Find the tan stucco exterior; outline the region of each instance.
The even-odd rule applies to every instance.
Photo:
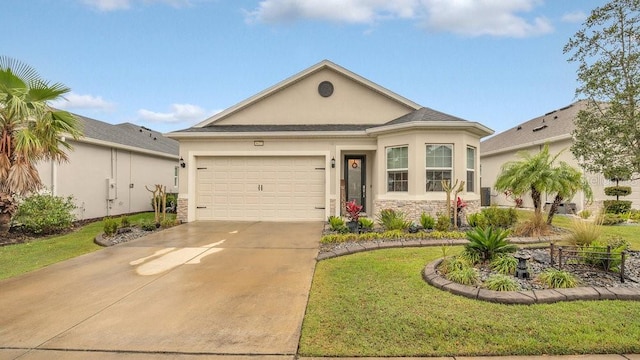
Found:
[[[454,148],[453,179],[466,180],[466,150],[468,146],[479,149],[481,137],[491,134],[491,130],[479,124],[438,113],[436,118],[410,119],[406,121],[392,121],[416,112],[420,106],[332,63],[325,61],[305,71],[185,131],[167,134],[180,142],[180,155],[188,165],[180,171],[179,204],[179,217],[185,221],[197,221],[196,208],[198,160],[205,157],[230,157],[318,156],[325,159],[325,199],[323,219],[331,215],[341,216],[341,184],[345,179],[344,161],[347,155],[365,156],[366,180],[366,196],[365,207],[368,215],[374,217],[381,209],[389,207],[401,209],[414,221],[418,221],[420,213],[424,211],[434,215],[445,208],[445,192],[426,192],[426,144],[452,144]],[[391,146],[407,146],[409,159],[408,177],[408,192],[387,192],[386,148]],[[315,129],[306,131],[288,131],[282,127],[258,131],[255,126],[315,125]],[[319,96],[318,85],[324,81],[330,81],[334,87],[334,93],[328,97]],[[480,200],[479,185],[471,192],[464,192],[459,195],[476,206]],[[479,184],[479,150],[476,150],[475,183]],[[216,127],[235,126],[232,131],[218,131]],[[343,129],[341,125],[373,125]]]
[[[151,202],[151,195],[144,186],[152,188],[156,183],[166,186],[167,192],[177,192],[177,187],[174,187],[174,169],[178,164],[176,156],[159,153],[143,152],[142,149],[129,148],[118,145],[87,139],[79,141],[69,141],[74,148],[69,153],[69,161],[61,164],[54,162],[44,162],[37,165],[41,179],[46,189],[58,196],[72,196],[77,207],[76,212],[77,219],[87,219],[145,211],[152,211]],[[109,184],[114,186],[109,191]]]

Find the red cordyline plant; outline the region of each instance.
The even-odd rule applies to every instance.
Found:
[[[361,210],[362,212],[363,207],[362,205],[358,205],[355,200],[353,200],[346,203],[346,207],[347,215],[350,221],[358,222],[360,215]]]
[[[460,197],[457,197],[457,201],[456,206],[458,212],[459,212],[467,206],[467,203],[463,201]]]

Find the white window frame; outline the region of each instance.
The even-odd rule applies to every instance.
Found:
[[[409,179],[408,175],[409,169],[408,170],[409,158],[409,149],[408,145],[401,145],[397,146],[391,146],[386,148],[385,155],[385,165],[387,177],[387,192],[408,192],[408,183]],[[407,158],[406,161],[407,166],[400,168],[389,168],[389,152],[394,149],[402,149],[402,148],[406,149]],[[404,179],[396,179],[390,180],[391,173],[400,175],[404,174]],[[400,185],[400,190],[397,189],[398,182]],[[403,187],[402,183],[406,184]]]
[[[443,172],[448,171],[450,174],[450,182],[454,177],[454,164],[455,160],[454,151],[454,144],[446,143],[426,143],[425,146],[425,192],[440,192],[444,191],[441,183],[435,183],[436,180],[429,179],[429,171],[439,171]],[[450,167],[437,166],[433,166],[429,167],[427,157],[429,147],[438,147],[441,146],[445,146],[451,149],[451,163]],[[433,182],[433,186],[430,187],[431,182]]]
[[[474,192],[476,188],[476,179],[477,149],[472,146],[467,146],[466,159],[466,192]],[[471,167],[469,165],[469,150],[473,150],[473,163]],[[472,182],[469,181],[469,176],[471,175]]]
[[[177,188],[179,184],[178,182],[179,176],[179,166],[175,166],[174,169],[174,187]]]

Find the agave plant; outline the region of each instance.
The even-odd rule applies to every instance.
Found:
[[[494,257],[494,255],[513,252],[517,250],[516,246],[508,242],[507,238],[509,234],[509,230],[504,230],[497,228],[495,229],[490,226],[484,229],[480,228],[476,228],[466,233],[469,243],[465,245],[465,250],[469,252],[479,254],[481,260],[485,261],[490,260]]]

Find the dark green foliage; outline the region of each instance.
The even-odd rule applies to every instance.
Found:
[[[518,221],[518,217],[515,208],[499,208],[495,206],[490,206],[492,207],[486,208],[481,211],[485,218],[488,226],[500,228],[504,229],[508,229]]]
[[[507,254],[500,254],[502,255],[495,256],[491,262],[490,266],[492,270],[504,275],[511,275],[515,274],[515,271],[518,264],[518,260],[514,256]]]
[[[549,288],[573,288],[578,286],[578,280],[570,273],[566,271],[551,268],[546,270],[538,276],[538,280]]]
[[[76,207],[72,197],[60,197],[47,194],[36,194],[25,199],[18,207],[15,215],[13,219],[14,224],[18,224],[27,232],[38,234],[52,234],[64,231],[70,229],[75,219],[73,211]]]
[[[120,217],[120,227],[124,228],[132,226],[131,225],[129,218],[126,216],[124,215]]]
[[[153,231],[157,229],[157,227],[155,223],[151,221],[146,221],[140,224],[141,228],[141,229],[145,231]]]
[[[617,225],[624,222],[625,220],[621,214],[616,214],[606,213],[601,215],[600,219],[600,223],[605,226],[610,226]]]
[[[603,202],[606,213],[615,214],[621,214],[629,212],[631,209],[632,201],[616,200],[606,200]]]
[[[345,224],[343,219],[341,217],[333,216],[329,216],[328,221],[330,228],[331,231],[336,231],[341,233],[348,232],[348,229]]]
[[[605,187],[604,191],[607,196],[627,196],[631,194],[632,190],[630,186],[613,186],[609,187]]]
[[[430,215],[422,212],[420,222],[422,227],[425,229],[429,230],[434,228],[435,224],[435,219]]]
[[[483,228],[488,227],[489,223],[483,212],[476,212],[478,213],[473,213],[468,215],[467,217],[467,221],[470,227],[478,227]]]
[[[386,231],[395,230],[404,230],[408,229],[411,223],[405,219],[405,215],[401,212],[390,209],[382,209],[378,217],[378,221],[381,225]]]
[[[495,255],[512,252],[515,252],[518,248],[514,245],[509,243],[507,239],[509,231],[489,226],[485,229],[477,228],[466,233],[469,243],[465,245],[465,250],[469,252],[475,252],[479,254],[482,261],[492,260]]]
[[[115,219],[111,218],[104,218],[103,221],[103,231],[106,236],[112,236],[116,234],[118,227],[118,223]]]
[[[522,289],[519,284],[513,277],[501,274],[494,274],[489,277],[484,283],[485,288],[489,290],[498,291],[518,291]]]
[[[437,221],[435,225],[435,229],[438,231],[447,231],[450,229],[451,225],[451,218],[447,215],[439,215],[437,219]]]

